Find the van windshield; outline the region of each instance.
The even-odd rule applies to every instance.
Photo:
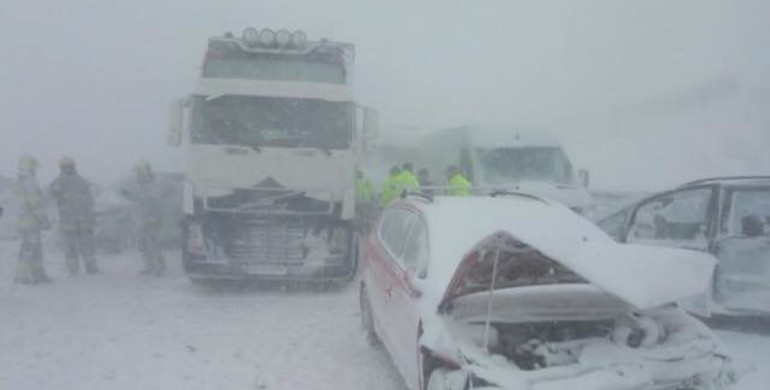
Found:
[[[572,167],[562,149],[558,147],[518,147],[514,148],[484,148],[476,150],[478,158],[480,171],[486,182],[493,184],[515,181],[550,181],[567,184],[572,182]]]

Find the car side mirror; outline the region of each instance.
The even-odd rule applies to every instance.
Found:
[[[581,169],[578,173],[579,179],[580,184],[584,187],[586,188],[589,186],[590,182],[590,176],[589,171],[585,169]]]
[[[422,280],[418,278],[416,270],[412,267],[409,267],[404,273],[404,279],[407,286],[409,290],[411,296],[415,297],[419,297],[423,294],[424,288]]]

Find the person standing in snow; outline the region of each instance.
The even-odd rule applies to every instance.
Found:
[[[423,168],[419,170],[417,178],[421,187],[421,191],[426,194],[430,196],[434,195],[434,189],[430,188],[436,185],[430,179],[429,173],[427,169]]]
[[[100,273],[95,256],[94,247],[94,232],[95,222],[94,201],[89,182],[77,173],[75,160],[70,157],[63,157],[59,162],[60,174],[52,183],[50,187],[50,193],[57,203],[60,220],[60,229],[66,248],[66,263],[70,276],[76,276],[81,271],[80,260],[83,260],[85,271],[89,274],[96,274]]]
[[[471,189],[472,185],[465,177],[457,166],[453,165],[447,168],[447,179],[450,187],[449,191],[449,195],[456,196],[460,196],[464,197],[471,196]]]
[[[396,176],[395,181],[396,193],[396,197],[400,197],[404,192],[414,191],[418,191],[420,187],[420,183],[416,177],[413,172],[413,165],[408,162],[403,164],[400,173]]]
[[[19,255],[14,282],[24,284],[35,284],[51,281],[46,272],[44,267],[42,251],[42,230],[47,230],[51,226],[47,213],[42,192],[36,180],[37,161],[34,157],[27,155],[20,159],[18,167],[18,180],[14,190],[19,202],[19,214],[17,222],[17,230],[21,238]]]
[[[135,218],[137,225],[137,230],[139,247],[143,257],[144,269],[139,273],[146,274],[163,275],[166,271],[166,264],[158,240],[162,223],[162,193],[156,182],[151,166],[146,162],[140,162],[134,167],[135,183],[131,186],[122,190],[120,193],[135,204]]]
[[[390,171],[388,176],[383,184],[383,188],[380,195],[379,205],[382,209],[387,206],[398,196],[396,182],[401,169],[397,166],[393,166]]]
[[[372,182],[365,177],[362,171],[358,170],[356,172],[356,217],[358,221],[358,226],[360,230],[364,232],[367,231],[374,213],[376,195],[376,191]]]

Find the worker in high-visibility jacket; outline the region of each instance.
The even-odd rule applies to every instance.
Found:
[[[20,159],[18,167],[18,180],[14,190],[19,203],[19,213],[17,223],[17,230],[21,238],[21,244],[14,282],[24,284],[35,284],[50,281],[43,264],[42,243],[42,230],[50,229],[51,225],[48,217],[42,191],[36,180],[37,159],[28,155]]]
[[[397,191],[396,182],[397,184],[397,178],[400,173],[400,169],[397,165],[391,168],[389,175],[385,180],[380,194],[379,205],[382,209],[387,206],[398,196]]]
[[[399,173],[395,178],[396,196],[397,197],[401,196],[403,193],[408,192],[419,191],[420,187],[420,184],[418,180],[413,171],[413,165],[408,162],[403,164]]]
[[[358,170],[356,172],[356,179],[355,183],[356,189],[356,204],[368,204],[373,202],[376,196],[376,191],[374,186],[372,182],[365,177],[362,171]]]
[[[356,189],[356,226],[362,231],[367,231],[375,211],[376,190],[372,182],[365,177],[362,171],[357,170],[355,183]]]
[[[447,178],[449,186],[450,187],[448,191],[449,195],[456,196],[462,196],[464,197],[471,196],[472,192],[471,188],[472,186],[470,182],[462,173],[460,169],[456,166],[452,165],[447,168]]]

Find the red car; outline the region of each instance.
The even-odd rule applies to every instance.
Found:
[[[410,389],[558,389],[562,388],[619,389],[722,389],[735,379],[730,360],[707,327],[686,312],[677,302],[706,296],[715,261],[710,255],[692,251],[619,244],[588,221],[563,206],[526,195],[509,194],[503,197],[406,197],[383,211],[366,242],[360,289],[362,322],[370,342],[383,344]]]

